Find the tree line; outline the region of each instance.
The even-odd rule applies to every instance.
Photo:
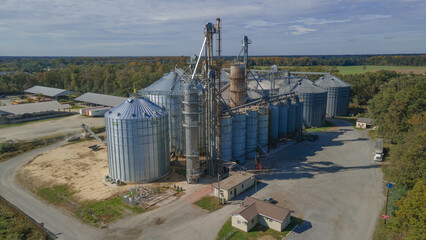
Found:
[[[354,88],[355,95],[353,100],[363,103],[367,102],[369,116],[375,120],[378,137],[383,137],[390,146],[389,157],[390,165],[383,167],[386,179],[396,183],[391,195],[394,200],[389,203],[389,223],[385,228],[385,232],[377,239],[426,239],[426,137],[426,99],[424,94],[426,90],[426,76],[413,74],[403,75],[385,71],[376,73],[367,73],[360,76],[359,81],[360,87],[364,86],[365,90]],[[351,76],[353,85],[355,76]]]
[[[12,74],[0,75],[0,94],[20,94],[26,89],[36,85],[67,89],[80,93],[91,92],[107,94],[127,97],[135,88],[138,89],[145,88],[160,78],[166,73],[176,66],[174,65],[164,65],[159,62],[155,63],[142,63],[131,62],[128,64],[86,64],[77,65],[71,64],[67,65],[63,68],[56,68],[46,71],[29,73],[18,71]]]

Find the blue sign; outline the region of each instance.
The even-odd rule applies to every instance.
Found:
[[[394,184],[390,183],[388,183],[385,185],[389,188],[393,188]]]

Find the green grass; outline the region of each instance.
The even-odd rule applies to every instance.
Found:
[[[291,216],[291,221],[289,225],[281,232],[276,231],[264,226],[260,224],[256,225],[253,229],[248,232],[247,233],[238,229],[232,227],[232,219],[229,219],[222,227],[218,234],[217,239],[219,240],[223,238],[227,235],[234,229],[236,230],[229,239],[235,240],[252,239],[257,239],[263,236],[270,236],[274,239],[280,240],[284,237],[297,225],[302,223],[303,221],[302,219]]]
[[[31,141],[27,141],[12,143],[8,142],[0,143],[0,162],[3,162],[8,160],[19,155],[33,150],[38,148],[47,146],[58,142],[64,139],[64,137],[62,136],[52,136],[54,137],[49,137],[39,138]]]
[[[211,212],[212,212],[221,208],[222,208],[222,205],[220,203],[218,198],[211,196],[206,196],[202,198],[194,203],[196,205]]]
[[[56,185],[58,186],[42,188],[38,190],[38,195],[45,200],[50,203],[63,207],[68,210],[84,223],[88,223],[95,226],[99,226],[100,223],[106,224],[115,220],[122,218],[127,215],[138,214],[145,212],[146,210],[141,207],[129,205],[122,201],[122,197],[117,197],[102,201],[94,201],[82,203],[80,204],[74,201],[73,196],[74,192],[66,185]]]
[[[306,131],[311,132],[315,132],[326,131],[335,126],[334,124],[328,121],[326,121],[325,126],[316,128],[309,128],[305,129]]]
[[[367,67],[360,65],[362,66],[337,66],[337,70],[339,70],[339,73],[343,75],[352,74],[361,74],[367,72],[373,72],[381,70],[392,70],[396,71],[401,70],[410,70],[421,71],[426,72],[426,67],[420,66],[389,66],[369,65],[365,66]]]
[[[81,109],[85,108],[85,107],[77,105],[71,105],[71,109]]]
[[[52,187],[48,187],[39,189],[38,194],[41,197],[50,203],[62,203],[64,202],[71,197],[73,193],[72,193],[67,185],[59,185]]]
[[[24,214],[12,206],[4,199],[0,196],[0,239],[24,239],[33,240],[48,239],[46,234],[37,224],[33,222]]]

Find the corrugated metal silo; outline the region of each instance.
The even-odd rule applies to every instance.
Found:
[[[279,121],[279,109],[276,105],[270,104],[269,107],[269,135],[270,143],[275,143],[278,141]]]
[[[288,121],[288,126],[287,131],[288,129],[288,134],[292,134],[295,132],[296,128],[296,122],[297,108],[295,103],[292,99],[288,99],[289,108]]]
[[[279,138],[282,138],[287,136],[288,118],[288,109],[289,111],[287,104],[283,102],[281,102],[278,104],[279,112],[279,125],[278,134]]]
[[[161,78],[146,88],[137,92],[142,95],[149,98],[153,102],[159,106],[164,108],[168,111],[169,117],[169,141],[170,151],[182,156],[185,151],[185,131],[183,125],[184,118],[183,113],[184,105],[183,107],[184,89],[184,82],[182,78],[184,71],[178,68],[171,72],[166,74]]]
[[[305,78],[298,81],[293,82],[288,85],[280,90],[280,93],[296,93],[303,102],[303,122],[305,127],[317,127],[321,126],[325,124],[326,106],[327,96],[327,92],[309,80]]]
[[[315,81],[315,85],[316,84],[327,91],[327,103],[326,112],[329,117],[340,116],[344,116],[348,114],[348,109],[350,94],[350,85],[339,78],[332,75],[327,75],[322,77]]]
[[[303,101],[302,103],[298,96],[295,96],[296,106],[296,131],[298,131],[302,129],[303,125]]]
[[[160,178],[165,175],[170,171],[170,167],[168,133],[168,114],[166,111],[145,98],[130,98],[105,114],[106,137],[107,143],[109,173],[111,177],[117,179],[128,182],[142,182],[151,181]]]
[[[257,109],[248,109],[246,112],[247,117],[246,118],[246,144],[245,149],[246,155],[246,159],[254,159],[255,157],[257,144],[258,126],[258,114]]]
[[[245,161],[245,147],[246,117],[246,113],[244,112],[237,112],[233,114],[232,129],[232,152],[233,160],[240,164],[244,163]]]
[[[262,147],[263,151],[267,152],[268,150],[268,141],[269,121],[269,110],[266,106],[262,106],[259,108],[258,115],[258,131],[257,144]]]
[[[224,116],[221,120],[222,127],[221,130],[221,160],[224,161],[232,161],[232,117],[228,116]]]

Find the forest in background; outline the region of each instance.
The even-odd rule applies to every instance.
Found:
[[[24,89],[37,85],[67,89],[80,93],[91,92],[108,94],[126,97],[134,88],[139,89],[147,87],[175,67],[179,67],[185,69],[188,65],[188,57],[181,56],[179,57],[53,57],[0,57],[0,94],[17,94],[22,93]],[[367,55],[349,56],[297,56],[291,57],[281,56],[249,57],[249,66],[253,68],[274,65],[292,67],[293,71],[301,70],[318,71],[324,71],[339,75],[336,66],[347,66],[368,64],[373,65],[383,65],[426,66],[426,55],[385,55],[373,56]],[[230,66],[235,57],[223,57],[222,64],[225,68]],[[345,80],[353,78],[350,76],[344,76]]]

